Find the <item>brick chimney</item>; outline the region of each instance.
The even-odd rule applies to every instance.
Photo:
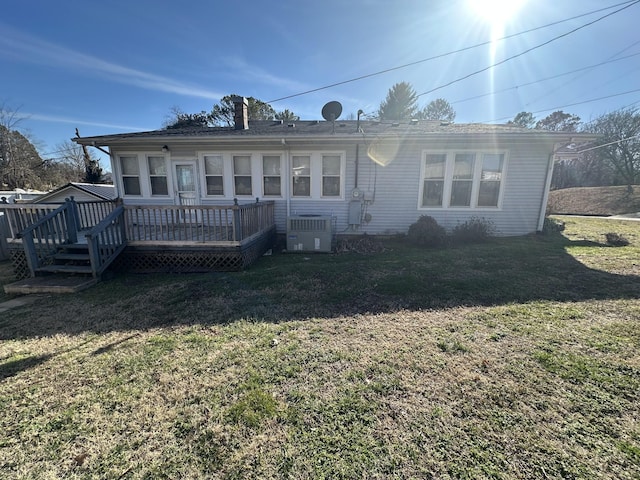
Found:
[[[248,129],[248,102],[246,98],[238,96],[233,96],[231,99],[234,104],[234,128],[237,130],[244,130]]]

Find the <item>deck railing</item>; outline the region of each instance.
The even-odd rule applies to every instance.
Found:
[[[110,213],[97,225],[85,234],[87,242],[92,272],[94,277],[99,276],[119,254],[125,248],[127,243],[126,236],[124,210],[124,206],[118,206]]]
[[[18,239],[21,232],[61,206],[71,202],[74,204],[73,212],[75,223],[79,230],[86,230],[93,227],[98,224],[111,212],[115,209],[116,205],[114,201],[103,201],[77,202],[71,197],[62,204],[57,203],[27,204],[0,203],[0,208],[5,214],[7,218],[10,239]]]
[[[39,221],[39,220],[60,207],[60,204],[6,204],[2,203],[0,208],[4,213],[7,220],[8,234],[7,238],[12,239],[16,239],[20,238],[20,233],[28,227]]]
[[[77,228],[75,216],[71,202],[65,202],[64,204],[40,218],[34,223],[21,231],[17,235],[22,241],[26,256],[27,264],[30,270],[31,276],[35,276],[36,270],[44,265],[49,258],[55,254],[61,245],[73,243],[77,242]]]
[[[242,205],[224,206],[179,206],[125,205],[126,229],[127,239],[131,242],[143,242],[154,244],[172,243],[193,244],[211,243],[226,244],[233,243],[238,244],[273,227],[275,223],[273,201],[268,201]]]
[[[97,225],[112,212],[116,209],[117,205],[115,201],[89,201],[85,202],[76,202],[78,218],[79,230],[86,230],[92,228]]]
[[[0,204],[0,209],[7,217],[9,239],[22,242],[30,272],[34,276],[37,269],[45,265],[57,252],[61,246],[78,242],[78,231],[86,237],[94,276],[99,275],[128,244],[183,246],[207,244],[225,246],[240,246],[275,228],[274,202],[270,201],[228,206],[162,206],[118,205],[111,202],[95,202],[79,203],[69,199],[63,204]]]

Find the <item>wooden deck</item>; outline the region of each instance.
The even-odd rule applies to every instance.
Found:
[[[9,239],[10,253],[18,279],[51,272],[61,274],[70,271],[81,274],[88,270],[95,279],[108,267],[133,271],[168,271],[239,270],[247,267],[272,246],[275,239],[274,203],[270,201],[228,206],[197,206],[117,205],[110,202],[91,202],[87,205],[69,200],[62,205],[30,204],[0,205],[9,221]],[[89,257],[85,266],[73,260],[66,248],[83,245]]]

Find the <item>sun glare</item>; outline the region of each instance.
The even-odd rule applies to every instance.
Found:
[[[468,0],[473,11],[481,18],[491,24],[493,29],[502,29],[507,22],[521,9],[526,0]]]

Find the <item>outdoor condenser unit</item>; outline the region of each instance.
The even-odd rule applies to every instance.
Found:
[[[332,217],[323,215],[300,215],[287,217],[287,250],[295,252],[332,252]]]

